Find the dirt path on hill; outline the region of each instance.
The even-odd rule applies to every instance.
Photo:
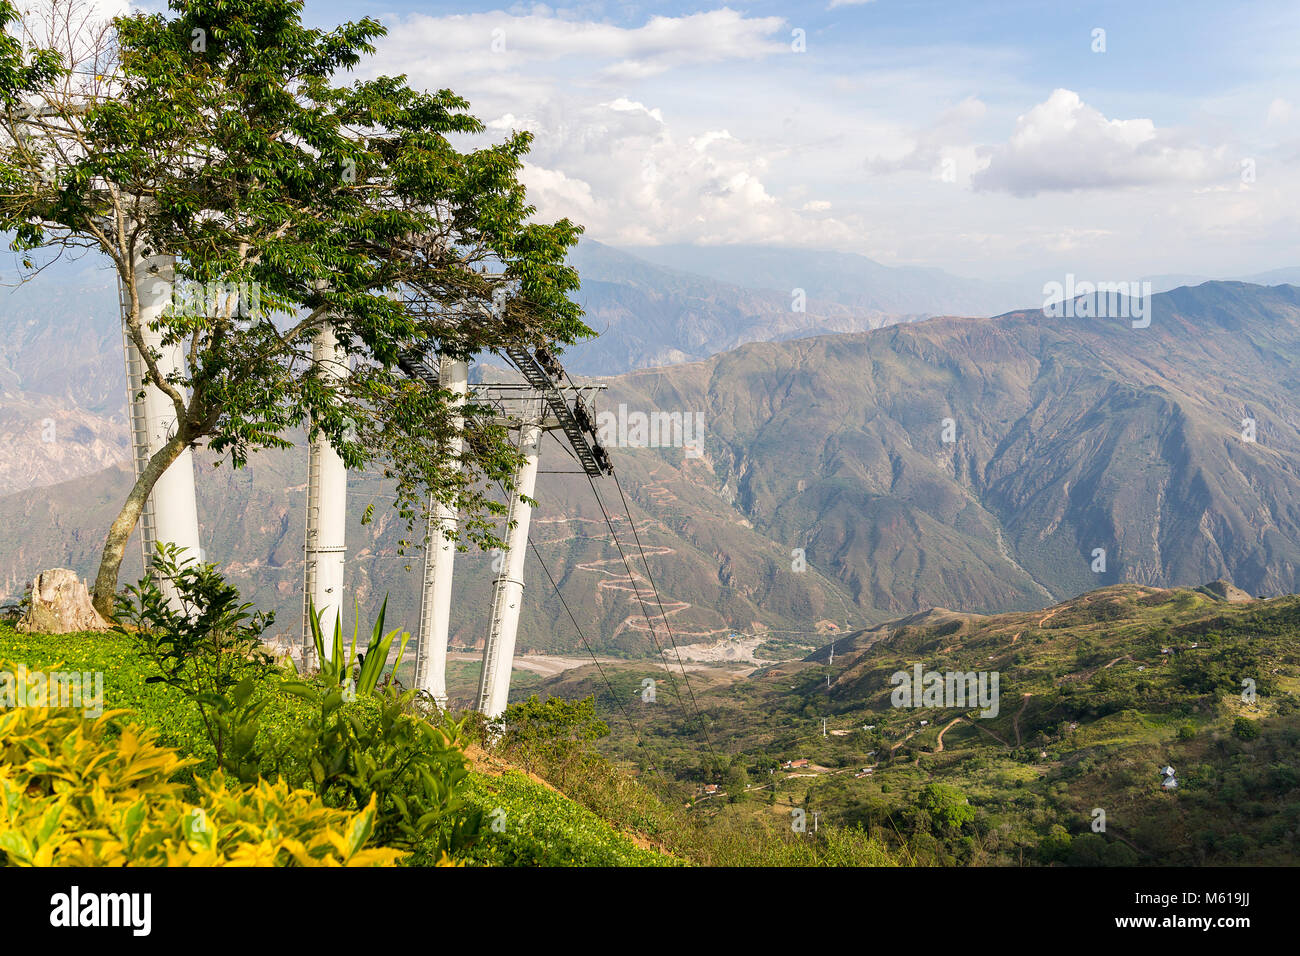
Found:
[[[908,740],[919,732],[921,728],[914,730],[896,743],[890,747],[891,754],[904,744]]]
[[[944,748],[943,741],[944,734],[954,725],[962,720],[962,717],[955,718],[939,731],[936,743],[935,753],[942,752]]]
[[[1013,728],[1015,732],[1017,747],[1022,746],[1021,732],[1019,725],[1020,718],[1027,706],[1029,699],[1033,695],[1030,693],[1024,693],[1021,707],[1013,717]]]

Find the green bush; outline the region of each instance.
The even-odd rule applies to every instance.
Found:
[[[129,587],[117,602],[118,632],[133,634],[143,655],[157,668],[145,681],[166,683],[193,703],[215,753],[217,766],[247,782],[258,779],[261,768],[256,742],[261,714],[268,702],[267,679],[273,664],[259,637],[275,616],[251,611],[252,604],[240,604],[238,589],[224,580],[215,565],[181,557],[184,549],[160,542],[153,560],[154,574]],[[168,581],[175,600],[163,594],[154,577]]]
[[[468,774],[460,726],[446,719],[439,728],[412,712],[414,691],[400,693],[392,687],[377,695],[345,701],[343,688],[298,682],[282,684],[280,689],[310,704],[310,714],[300,731],[275,758],[281,776],[296,785],[308,786],[330,806],[348,810],[375,800],[377,838],[385,845],[421,850],[422,858],[436,860],[467,848],[476,839],[480,824],[479,814],[466,804],[463,791]]]
[[[279,783],[231,784],[221,772],[194,780],[200,798],[188,801],[174,775],[195,763],[158,744],[153,730],[116,721],[126,712],[112,710],[92,719],[73,709],[20,706],[0,711],[0,862],[6,865],[123,866],[159,865],[180,866],[260,865],[266,866],[393,865],[403,857],[397,850],[370,847],[377,812],[374,799],[356,813],[327,809],[314,794]],[[23,675],[25,668],[17,664],[10,672]]]

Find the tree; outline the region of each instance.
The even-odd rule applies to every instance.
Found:
[[[733,759],[727,771],[724,788],[727,793],[731,803],[737,802],[745,797],[750,783],[750,779],[747,769],[739,759]]]
[[[544,701],[532,694],[527,700],[509,705],[501,718],[503,747],[520,754],[527,768],[531,769],[534,758],[562,770],[571,757],[582,755],[587,744],[609,734],[609,726],[596,715],[594,694],[576,702],[557,697],[549,697]]]
[[[1239,716],[1234,721],[1233,728],[1233,732],[1236,737],[1244,741],[1254,740],[1258,738],[1260,733],[1258,722],[1243,716]]]
[[[428,495],[462,509],[464,537],[483,546],[498,545],[491,520],[504,509],[485,490],[509,482],[518,456],[484,407],[464,407],[465,452],[456,464],[439,454],[455,428],[451,392],[418,386],[400,372],[399,358],[431,349],[458,359],[514,344],[559,350],[589,333],[569,295],[579,280],[564,258],[582,230],[568,221],[536,223],[517,175],[532,138],[516,132],[499,144],[459,150],[452,140],[485,131],[454,92],[416,92],[399,76],[336,85],[337,75],[356,67],[386,30],[370,18],[325,32],[303,27],[301,0],[169,0],[169,13],[116,17],[91,44],[60,42],[63,33],[28,19],[25,37],[46,67],[12,78],[0,128],[0,227],[15,232],[14,249],[95,250],[107,256],[127,293],[124,329],[144,358],[146,380],[169,396],[178,419],[175,433],[144,467],[107,535],[94,587],[95,608],[110,614],[125,546],[154,484],[184,449],[203,444],[239,468],[256,449],[292,447],[286,435],[297,426],[327,438],[350,468],[379,468],[398,485],[396,506],[409,531],[427,514]],[[183,345],[185,369],[168,375],[146,342],[137,283],[142,262],[150,255],[175,255],[178,279],[198,285],[202,295],[175,298],[155,327],[166,346]],[[353,369],[341,379],[311,360],[311,342],[328,323]],[[81,0],[53,0],[56,23],[77,17]]]
[[[18,10],[7,0],[0,0],[0,105],[9,112],[21,105],[25,98],[55,80],[60,74],[60,61],[58,56],[49,49],[25,45],[19,35],[22,22]],[[14,185],[6,180],[2,185],[6,190]]]
[[[974,820],[975,813],[964,794],[957,788],[942,784],[933,783],[927,785],[921,792],[917,805],[925,811],[937,826],[952,831],[960,830],[965,824]]]

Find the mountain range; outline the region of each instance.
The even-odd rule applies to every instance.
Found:
[[[571,351],[564,361],[627,368],[662,351],[682,329],[702,330],[700,303],[754,320],[749,327],[718,317],[718,338],[691,345],[708,358],[611,376],[599,403],[605,412],[690,414],[704,426],[701,456],[680,448],[614,448],[619,479],[677,642],[701,645],[744,633],[812,648],[836,633],[937,606],[983,613],[1035,608],[1104,585],[1132,582],[1164,587],[1224,578],[1256,595],[1296,591],[1300,556],[1296,456],[1300,449],[1300,290],[1217,281],[1154,296],[1150,327],[1135,329],[1127,319],[1052,318],[1035,308],[988,318],[941,317],[904,322],[832,300],[820,313],[812,292],[801,321],[862,323],[862,330],[817,335],[813,324],[784,328],[790,298],[664,269],[607,247],[585,243],[579,248],[590,317],[626,312],[602,337],[606,353]],[[0,537],[0,600],[16,598],[35,569],[60,565],[91,573],[108,523],[128,485],[115,315],[98,301],[115,293],[100,271],[51,291],[43,311],[35,285],[18,290],[4,320],[17,329],[0,348],[1,424],[11,436],[0,472],[0,520],[23,533]],[[546,446],[533,540],[594,650],[635,658],[669,643],[615,485],[600,481],[601,504],[559,448]],[[306,448],[297,453],[263,453],[239,473],[198,454],[200,507],[209,557],[221,561],[249,599],[280,610],[280,629],[298,629]],[[377,476],[353,475],[349,589],[368,612],[390,591],[392,618],[414,629],[421,554],[398,552],[403,529],[382,504],[389,491]],[[530,561],[520,651],[570,652],[583,646],[540,566]],[[454,644],[481,643],[490,596],[491,556],[470,552],[459,558]],[[656,329],[636,302],[657,295],[664,322]],[[361,524],[362,505],[374,501],[375,521]],[[604,510],[610,512],[623,554],[608,534]],[[139,572],[134,545],[123,577]],[[644,597],[657,626],[645,624]]]

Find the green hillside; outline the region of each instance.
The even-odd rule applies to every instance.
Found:
[[[562,740],[534,738],[532,744],[488,739],[478,715],[460,715],[470,721],[464,750],[468,774],[455,788],[464,811],[480,820],[475,839],[452,855],[457,864],[476,866],[592,866],[777,865],[810,866],[845,865],[894,866],[907,860],[859,827],[833,827],[811,836],[739,813],[719,821],[703,820],[683,807],[661,776],[634,762],[612,762],[587,746]],[[27,635],[0,621],[0,670],[18,665],[32,672],[73,671],[103,677],[102,711],[126,711],[112,718],[115,735],[130,722],[157,732],[159,744],[197,762],[173,777],[187,798],[198,800],[197,781],[217,770],[216,754],[197,708],[181,692],[157,680],[157,670],[141,657],[137,642],[121,634]],[[262,716],[256,750],[267,755],[292,754],[291,743],[311,719],[311,709],[292,694],[276,694]],[[374,719],[374,703],[358,697],[353,718],[364,723]],[[438,856],[419,848],[404,861],[410,866],[436,863]],[[264,777],[274,780],[282,764],[279,757],[263,760]],[[390,753],[382,766],[401,764]]]
[[[1220,583],[1200,589],[1159,589],[1130,584],[1103,588],[1045,611],[984,617],[936,611],[860,632],[837,644],[833,664],[827,647],[801,662],[772,666],[744,680],[692,682],[709,739],[724,755],[721,769],[711,765],[700,726],[672,702],[638,708],[634,716],[656,759],[690,793],[714,779],[725,792],[699,802],[702,814],[719,801],[759,817],[788,819],[794,809],[819,812],[821,821],[889,836],[924,863],[990,863],[1295,864],[1300,850],[1300,596],[1258,602]],[[999,712],[985,719],[977,707],[893,707],[891,677],[920,663],[925,671],[999,674]],[[572,671],[549,684],[549,691],[570,697],[599,688],[592,674]],[[618,722],[616,751],[633,752],[631,734]],[[1177,790],[1163,789],[1161,767],[1174,767]],[[1105,833],[1092,831],[1097,809],[1105,812]],[[620,678],[632,684],[641,672],[624,668]],[[781,763],[801,760],[809,765],[782,770]]]

